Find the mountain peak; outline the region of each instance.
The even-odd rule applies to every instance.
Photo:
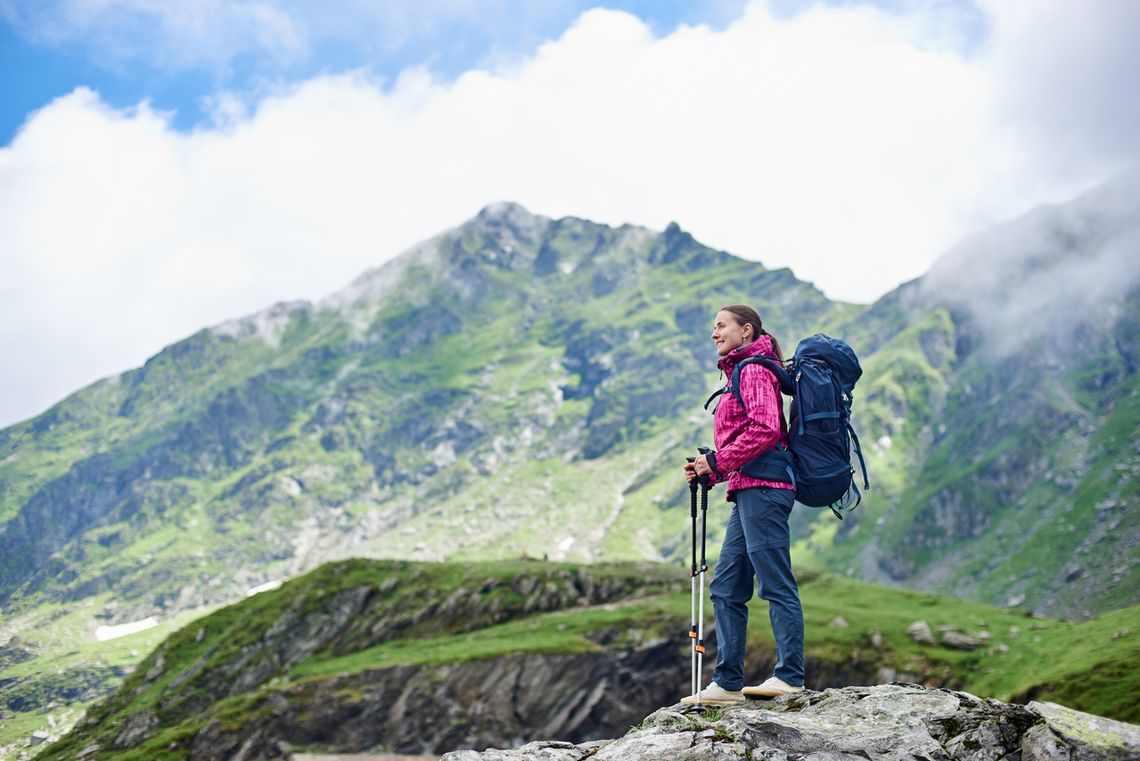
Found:
[[[536,216],[518,202],[503,200],[488,204],[481,209],[475,219],[487,221],[503,221],[511,219],[528,219]]]
[[[516,243],[524,245],[537,244],[542,233],[551,222],[549,218],[532,213],[520,204],[510,201],[499,201],[483,207],[478,214],[463,227],[476,229],[484,233],[488,233],[505,243],[513,238]]]

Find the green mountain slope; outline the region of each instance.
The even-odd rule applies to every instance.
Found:
[[[333,564],[190,624],[162,643],[109,699],[89,711],[81,726],[38,758],[71,758],[83,750],[88,758],[223,758],[240,746],[245,758],[271,758],[283,746],[342,751],[387,747],[404,752],[442,752],[456,747],[500,745],[541,737],[583,740],[616,734],[646,713],[680,698],[688,673],[688,596],[683,569],[656,565],[560,565],[529,562],[421,564],[356,560]],[[875,675],[952,686],[999,697],[1061,697],[1077,708],[1135,721],[1136,670],[1119,667],[1140,657],[1140,609],[1132,608],[1082,625],[1031,618],[996,608],[806,572],[800,574],[805,606],[810,677],[815,688],[873,681]],[[972,651],[913,641],[905,631],[917,617],[927,621],[945,643],[951,631],[969,633],[981,645]],[[772,667],[773,645],[765,625],[751,630],[749,669],[759,674]],[[1091,679],[1102,668],[1111,668],[1120,680]],[[500,734],[507,726],[522,733],[513,739]],[[511,725],[511,713],[527,721]]]
[[[870,456],[875,487],[854,520],[839,527],[810,510],[798,517],[801,561],[858,575],[1076,616],[1136,602],[1136,563],[1128,563],[1140,533],[1135,505],[1138,299],[1134,287],[1080,299],[1043,290],[1085,260],[1128,259],[1138,228],[1133,205],[1112,205],[1130,185],[1118,183],[1063,208],[1044,209],[964,244],[927,276],[864,308],[835,304],[795,277],[702,246],[674,225],[663,233],[536,217],[511,204],[490,207],[469,223],[422,245],[317,305],[289,304],[197,334],[157,355],[143,367],[81,391],[38,418],[0,432],[0,597],[16,609],[43,599],[76,601],[114,592],[117,621],[225,602],[260,583],[297,574],[325,560],[358,554],[431,559],[531,555],[584,560],[669,557],[680,542],[684,498],[673,467],[694,444],[708,441],[709,421],[696,404],[716,381],[706,337],[708,316],[724,301],[754,302],[784,342],[818,329],[848,337],[865,362],[855,418]],[[1058,297],[1072,308],[1060,328],[1050,322]]]
[[[1137,178],[1128,175],[1067,205],[1042,209],[962,243],[925,276],[866,306],[834,303],[786,270],[773,270],[702,245],[675,225],[662,232],[535,216],[515,204],[499,204],[362,277],[321,302],[284,304],[198,333],[162,351],[142,367],[84,388],[42,415],[0,431],[0,670],[6,706],[94,701],[131,661],[125,656],[87,658],[96,626],[158,617],[161,624],[238,599],[248,590],[347,557],[469,561],[530,556],[577,562],[678,559],[687,552],[687,496],[676,464],[711,437],[711,420],[699,405],[718,384],[708,337],[710,317],[726,302],[753,303],[790,352],[797,338],[820,330],[849,339],[864,362],[854,419],[869,459],[873,488],[852,518],[839,524],[827,511],[795,511],[796,563],[852,576],[1076,618],[1140,603],[1140,533],[1137,368],[1140,363]],[[100,675],[91,689],[66,697],[37,659]],[[718,533],[726,513],[717,493],[709,530]],[[21,712],[0,706],[7,724]]]
[[[510,205],[488,209],[478,218],[364,277],[320,306],[289,305],[196,335],[154,357],[144,367],[86,389],[35,420],[7,429],[0,438],[4,525],[0,531],[0,594],[9,606],[44,598],[74,600],[111,590],[125,604],[119,619],[229,600],[256,584],[297,573],[331,557],[360,553],[423,558],[533,554],[578,558],[657,557],[679,529],[643,494],[634,509],[638,543],[629,547],[624,494],[672,470],[684,451],[707,438],[705,418],[692,417],[698,397],[715,382],[704,336],[709,316],[724,298],[760,300],[771,322],[799,334],[845,311],[791,276],[705,248],[674,226],[660,235],[631,227],[615,229],[571,219],[552,222]]]

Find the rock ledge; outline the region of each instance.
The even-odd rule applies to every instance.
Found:
[[[619,740],[578,744],[546,741],[532,743],[512,750],[456,751],[445,755],[441,761],[688,761],[744,759],[773,761],[912,760],[942,761],[946,759],[1045,761],[1079,761],[1140,759],[1140,726],[1114,721],[1048,703],[1008,704],[962,692],[898,683],[887,685],[810,691],[769,701],[752,701],[699,714],[683,712],[680,705],[660,709]]]

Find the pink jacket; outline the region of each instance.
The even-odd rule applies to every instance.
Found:
[[[740,376],[740,391],[746,406],[746,410],[732,393],[725,393],[719,396],[714,418],[715,463],[717,472],[710,477],[714,484],[727,478],[729,499],[736,490],[757,487],[794,489],[790,483],[759,480],[739,472],[739,468],[751,460],[780,443],[787,444],[787,427],[783,411],[783,402],[776,377],[760,364],[751,364],[744,367]],[[751,343],[736,349],[718,361],[718,366],[725,373],[726,383],[731,379],[733,368],[743,359],[757,355],[773,355],[771,340],[766,334]]]

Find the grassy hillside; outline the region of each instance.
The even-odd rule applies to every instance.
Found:
[[[527,561],[461,564],[414,564],[371,561],[348,561],[329,565],[283,586],[199,619],[169,637],[130,675],[116,695],[90,710],[73,734],[45,751],[41,758],[66,758],[95,743],[104,749],[90,758],[185,758],[195,736],[214,721],[234,731],[258,719],[276,701],[303,701],[320,692],[319,683],[362,675],[366,682],[385,670],[499,658],[516,653],[569,654],[633,648],[650,641],[672,638],[678,699],[687,680],[689,595],[683,568],[655,565],[578,566]],[[899,679],[950,685],[1005,700],[1031,698],[1057,700],[1076,708],[1129,721],[1140,721],[1134,698],[1140,688],[1140,608],[1130,608],[1081,624],[1026,617],[1016,612],[937,596],[877,586],[817,572],[800,571],[806,620],[810,681],[825,674],[876,673]],[[917,619],[926,620],[938,639],[951,629],[977,637],[984,644],[970,651],[912,641],[905,629]],[[755,601],[749,647],[754,679],[771,657],[772,643],[761,603]],[[153,735],[129,750],[108,751],[134,716],[155,716]]]

